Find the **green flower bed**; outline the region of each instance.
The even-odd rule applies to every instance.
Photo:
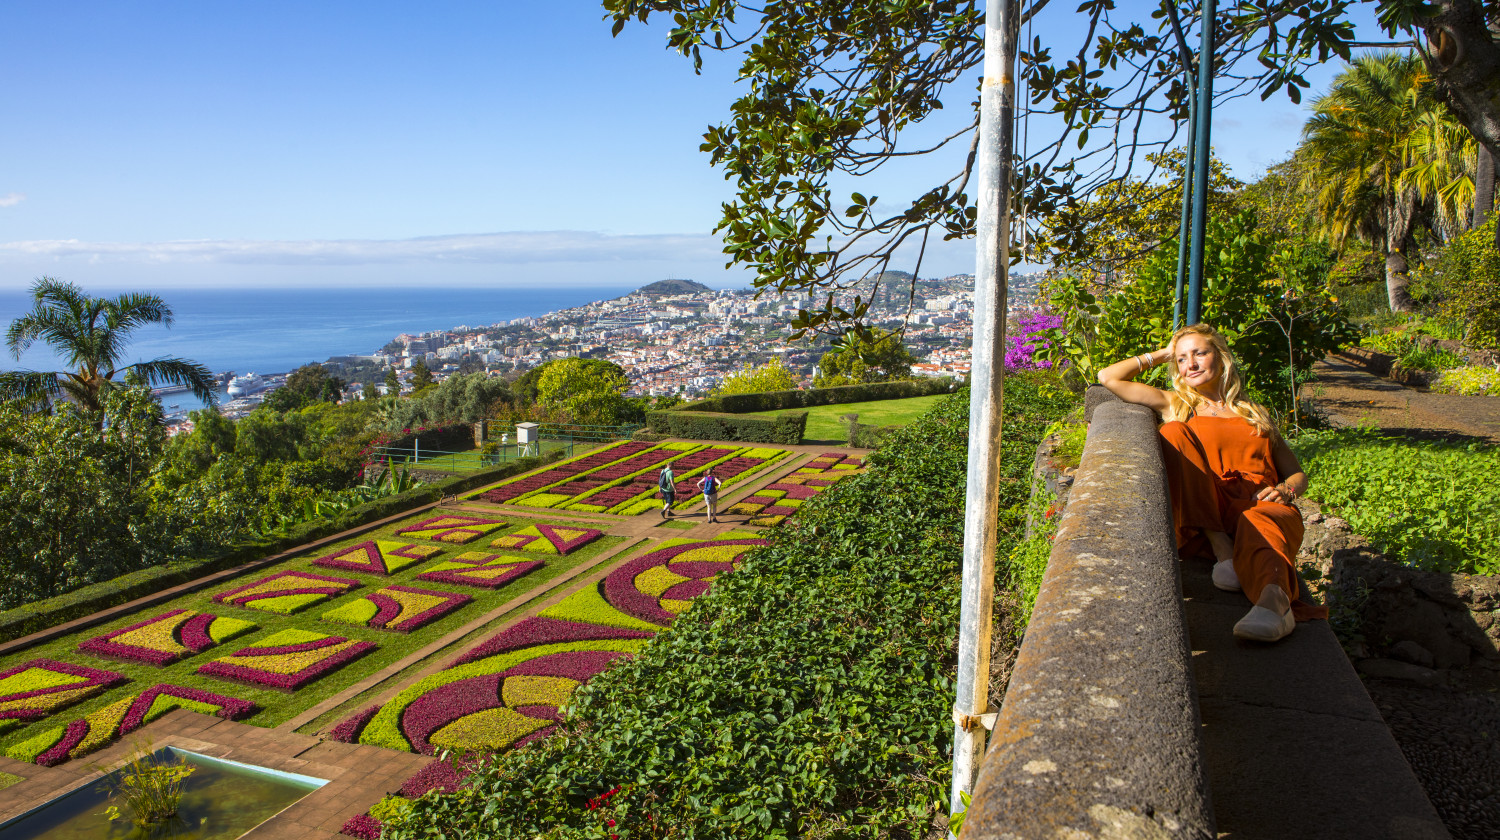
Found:
[[[1444,371],[1430,387],[1433,392],[1457,394],[1471,396],[1500,396],[1500,371],[1486,367],[1469,366]]]
[[[1421,442],[1382,437],[1368,429],[1307,433],[1290,442],[1310,478],[1308,496],[1332,507],[1356,532],[1369,538],[1379,549],[1411,567],[1430,571],[1500,574],[1500,486],[1494,478],[1500,471],[1500,450],[1482,445]]]
[[[805,503],[792,523],[763,533],[771,542],[696,600],[690,612],[628,661],[621,662],[578,690],[560,734],[496,758],[455,794],[427,794],[385,831],[385,838],[595,838],[609,819],[620,836],[719,838],[928,836],[947,793],[953,690],[951,649],[957,626],[967,437],[967,395],[962,393],[903,430],[868,458],[869,472],[851,477]],[[1047,425],[1074,407],[1075,399],[1042,372],[1007,376],[1003,468],[1013,479],[1028,477],[1035,449]],[[1005,558],[1022,535],[1029,481],[1002,484],[1000,556]]]

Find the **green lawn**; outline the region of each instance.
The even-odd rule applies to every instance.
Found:
[[[752,416],[773,416],[794,411],[807,411],[809,415],[804,437],[805,442],[843,443],[847,441],[848,424],[840,417],[850,413],[859,413],[859,422],[868,425],[906,425],[925,413],[947,395],[940,394],[912,398],[826,405],[803,409],[788,409],[753,413]]]

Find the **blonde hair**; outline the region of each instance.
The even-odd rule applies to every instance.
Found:
[[[1199,323],[1180,329],[1173,336],[1168,346],[1170,354],[1169,363],[1173,365],[1172,390],[1168,392],[1168,407],[1164,415],[1166,421],[1184,421],[1197,413],[1198,408],[1207,402],[1206,398],[1188,383],[1177,364],[1177,343],[1189,335],[1203,336],[1208,340],[1219,358],[1221,389],[1224,405],[1236,415],[1250,423],[1259,436],[1275,438],[1277,431],[1268,411],[1261,405],[1243,397],[1243,381],[1237,369],[1235,358],[1222,335],[1209,325]]]

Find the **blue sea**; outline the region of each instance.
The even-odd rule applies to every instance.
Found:
[[[416,333],[465,326],[475,327],[536,315],[628,294],[634,287],[557,287],[551,288],[472,288],[168,289],[156,292],[172,307],[176,321],[170,329],[154,325],[141,328],[132,337],[127,349],[128,361],[176,356],[200,362],[215,372],[281,373],[335,356],[374,353],[400,333]],[[60,369],[63,365],[44,345],[36,344],[18,362],[6,352],[0,369]],[[4,291],[0,293],[0,325],[6,325],[33,307],[26,291]],[[175,394],[167,399],[187,410],[199,406],[188,394]]]

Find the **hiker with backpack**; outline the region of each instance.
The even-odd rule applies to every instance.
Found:
[[[698,485],[704,496],[709,523],[717,523],[715,509],[720,482],[713,474],[712,468],[708,468]]]
[[[667,464],[660,472],[658,483],[658,489],[664,501],[664,505],[660,517],[664,519],[672,515],[671,508],[675,501],[675,480],[671,470],[671,465]]]

